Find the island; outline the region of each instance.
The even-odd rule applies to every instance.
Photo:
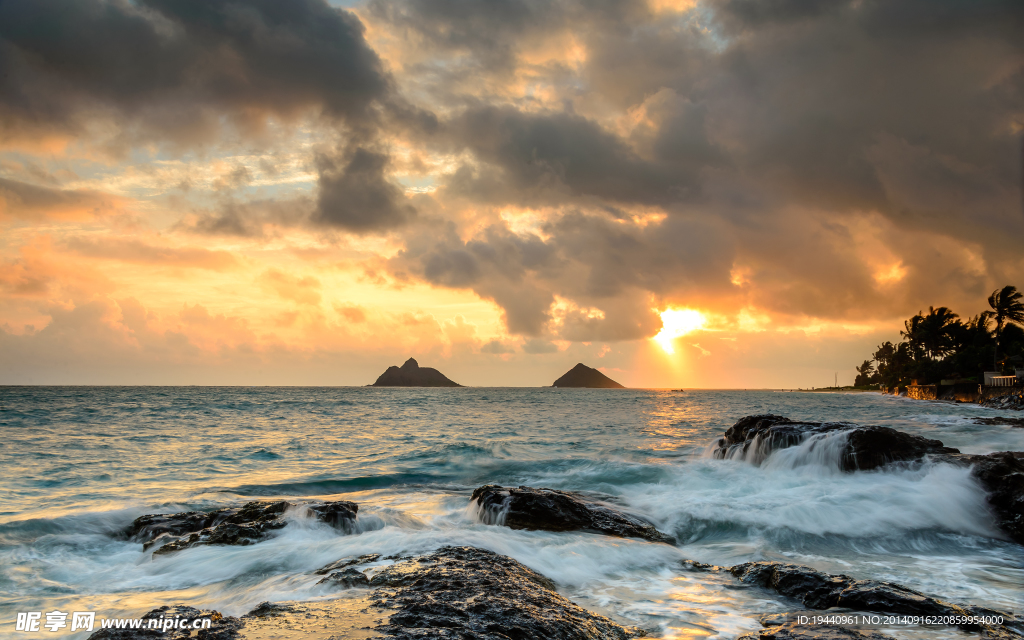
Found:
[[[624,386],[608,377],[596,369],[587,366],[579,362],[575,367],[559,378],[553,383],[552,387],[569,388],[615,388],[624,389]]]
[[[391,366],[370,386],[381,387],[460,387],[463,386],[451,380],[436,369],[428,367],[420,367],[415,359],[409,358],[401,367]]]

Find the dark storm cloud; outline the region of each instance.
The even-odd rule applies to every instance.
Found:
[[[261,238],[266,236],[268,227],[290,228],[308,224],[313,207],[313,200],[306,196],[298,196],[287,199],[279,200],[268,199],[264,200],[240,201],[233,199],[226,199],[213,211],[200,212],[192,224],[180,224],[178,228],[191,232],[205,235]]]
[[[331,7],[322,0],[181,0],[62,2],[11,0],[0,5],[0,139],[34,131],[80,134],[96,118],[116,118],[119,131],[111,142],[115,147],[153,140],[180,147],[216,141],[225,118],[242,129],[259,128],[270,113],[287,118],[314,110],[338,127],[350,148],[342,147],[335,157],[318,157],[320,192],[312,216],[305,207],[305,220],[358,232],[396,227],[412,215],[399,190],[385,179],[388,156],[357,147],[378,139],[385,119],[391,128],[409,127],[428,132],[437,124],[431,113],[402,102],[375,52],[365,42],[363,25],[352,13]],[[193,229],[207,233],[258,236],[264,223],[297,218],[274,211],[290,204],[259,203],[247,205],[226,205],[220,213],[203,215]],[[214,184],[218,191],[232,191],[252,180],[246,169]]]
[[[319,195],[313,218],[314,223],[341,228],[356,232],[378,231],[403,225],[416,214],[414,208],[404,201],[404,196],[399,188],[387,180],[385,170],[389,160],[388,156],[362,148],[358,148],[340,158],[323,156],[318,158],[319,180]]]
[[[682,167],[651,162],[640,158],[626,143],[588,119],[567,113],[525,114],[513,108],[487,108],[469,110],[451,125],[452,134],[459,143],[472,151],[479,160],[501,169],[505,179],[514,190],[564,187],[572,195],[592,196],[618,202],[668,203],[688,196],[697,184],[696,166]]]
[[[732,252],[728,239],[714,222],[681,218],[640,229],[631,224],[621,224],[601,216],[571,212],[553,219],[542,228],[548,239],[513,233],[501,225],[492,225],[464,243],[450,224],[446,230],[424,230],[408,239],[407,248],[390,262],[393,269],[412,273],[435,285],[472,290],[502,307],[510,333],[537,337],[554,330],[556,337],[574,340],[624,340],[642,338],[657,331],[658,321],[650,307],[650,297],[728,286]],[[556,318],[550,310],[558,295],[584,307],[600,309],[604,317],[592,315],[585,309],[571,310]]]
[[[72,190],[38,186],[18,181],[0,178],[0,217],[7,216],[25,219],[38,219],[67,217],[90,218],[115,211],[118,205],[118,198],[105,194],[84,190]]]
[[[561,334],[626,335],[628,326],[643,327],[648,306],[635,297],[639,291],[664,300],[683,300],[711,292],[781,313],[833,318],[896,314],[898,305],[927,305],[926,294],[963,301],[1008,275],[1024,249],[1024,217],[1021,212],[1021,129],[1024,113],[1024,3],[1006,1],[706,0],[690,13],[651,14],[642,3],[606,3],[588,13],[573,2],[516,2],[474,7],[451,0],[378,2],[372,4],[374,17],[407,33],[428,54],[409,73],[432,73],[431,64],[473,70],[476,92],[467,92],[462,79],[432,91],[449,107],[438,138],[475,158],[447,176],[436,196],[496,206],[575,207],[586,213],[554,216],[544,228],[549,267],[533,270],[516,260],[501,265],[482,256],[527,242],[490,230],[466,242],[437,239],[428,249],[412,243],[401,267],[441,286],[469,288],[501,305],[526,335],[539,335],[552,319],[546,304],[557,295],[607,312],[604,319],[584,315],[566,319]],[[565,68],[526,63],[524,52],[541,37],[559,33],[584,45],[587,59],[567,82]],[[498,86],[504,77],[552,88],[549,102],[480,93],[480,87]],[[848,226],[879,213],[869,224],[890,230],[874,262],[864,260],[876,248]],[[874,276],[880,260],[901,261],[908,275],[895,289],[880,288]],[[616,224],[638,206],[663,210],[669,218],[642,229]],[[608,104],[639,123],[628,133],[595,116]],[[630,298],[636,316],[610,331],[619,302]],[[745,285],[729,283],[733,264],[745,269]],[[513,283],[529,292],[499,298]]]
[[[421,40],[439,49],[472,51],[473,55],[469,60],[470,64],[494,70],[511,70],[516,65],[516,52],[522,37],[565,21],[566,6],[556,2],[525,0],[493,0],[486,2],[471,0],[427,0],[420,2],[389,2],[382,0],[372,0],[367,6],[373,16],[388,23],[398,30],[416,33]]]
[[[263,110],[287,116],[310,107],[318,107],[326,116],[354,123],[366,119],[372,104],[386,95],[390,84],[377,56],[365,43],[362,24],[349,12],[332,8],[321,0],[167,0],[64,2],[53,0],[7,0],[0,5],[0,119],[8,137],[24,129],[53,129],[74,133],[99,112],[126,119],[120,125],[141,127],[140,136],[159,139],[173,137],[175,142],[200,140],[216,127],[218,116],[227,115],[243,124],[263,118]]]
[[[583,33],[594,28],[612,29],[648,15],[646,4],[643,0],[492,0],[485,2],[473,0],[370,0],[367,7],[374,20],[386,23],[398,34],[414,36],[418,51],[452,56],[445,64],[456,66],[462,73],[471,68],[480,73],[506,74],[515,70],[525,47],[541,38],[554,35],[562,39],[561,31],[567,28]],[[445,70],[439,69],[427,58],[422,64],[412,63],[417,72],[445,74]]]

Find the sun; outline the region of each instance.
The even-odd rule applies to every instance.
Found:
[[[659,314],[662,321],[662,330],[652,339],[659,344],[666,353],[673,354],[674,350],[672,343],[674,339],[702,328],[706,323],[706,317],[698,311],[689,309],[667,309]]]

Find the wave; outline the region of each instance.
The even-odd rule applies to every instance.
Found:
[[[723,455],[719,455],[717,441],[709,445],[703,453],[703,457],[739,461],[755,465],[763,465],[767,468],[788,469],[811,465],[838,472],[847,447],[850,430],[840,430],[818,433],[805,434],[799,444],[787,446],[772,435],[764,438],[764,432],[756,434],[749,444],[743,443],[733,445]]]
[[[306,496],[339,494],[404,485],[420,485],[444,482],[446,478],[424,473],[398,473],[333,480],[328,479],[270,484],[251,484],[232,487],[216,487],[203,489],[200,493],[231,493],[246,496]]]
[[[623,497],[629,505],[652,517],[661,529],[674,533],[679,539],[692,543],[711,535],[721,535],[724,528],[736,537],[760,530],[793,531],[816,536],[833,535],[867,537],[919,530],[949,531],[973,536],[1000,537],[987,506],[985,491],[971,475],[970,469],[946,464],[926,462],[920,465],[865,472],[842,473],[835,463],[834,442],[824,439],[771,454],[760,467],[742,461],[698,459],[675,470],[673,481],[638,488]]]

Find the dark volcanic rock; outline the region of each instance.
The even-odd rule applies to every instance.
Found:
[[[799,600],[805,607],[818,610],[839,607],[852,610],[886,614],[917,616],[953,616],[1002,615],[1008,626],[1017,624],[1010,615],[958,605],[934,598],[894,583],[855,579],[844,575],[831,575],[802,566],[773,562],[748,562],[731,567],[729,571],[746,583],[772,589],[782,595]],[[962,625],[965,630],[985,632],[987,636],[998,637],[1017,634],[1013,626],[992,627],[975,625]]]
[[[760,463],[773,451],[794,446],[815,435],[841,432],[846,434],[846,443],[839,463],[841,469],[846,471],[874,469],[893,462],[917,460],[926,455],[953,454],[960,453],[957,449],[945,447],[940,441],[903,433],[887,427],[875,426],[860,426],[848,423],[836,422],[817,423],[793,421],[781,416],[767,414],[744,417],[726,431],[724,437],[719,439],[714,457],[723,458],[742,454],[744,458],[756,464]]]
[[[736,640],[894,640],[889,636],[875,632],[870,632],[839,626],[800,624],[791,622],[786,624],[770,626],[755,632],[742,635]]]
[[[200,640],[233,640],[239,637],[238,634],[244,623],[236,617],[222,616],[218,611],[200,610],[188,606],[178,605],[173,607],[164,606],[153,610],[143,616],[143,628],[135,629],[100,629],[91,634],[87,640],[184,640],[188,638],[196,638]],[[199,618],[210,618],[211,628],[195,630],[190,628],[182,629],[169,629],[164,633],[162,628],[147,629],[150,620],[159,621],[166,619],[172,620],[179,616],[183,620],[193,621]]]
[[[553,640],[622,640],[644,634],[642,630],[625,628],[605,617],[591,613],[558,594],[549,580],[508,557],[472,547],[445,547],[428,556],[394,565],[376,575],[370,583],[378,587],[372,595],[376,606],[392,612],[388,621],[376,628],[386,636],[403,640],[417,638],[503,640],[537,638]]]
[[[972,466],[972,473],[988,491],[988,502],[1001,528],[1018,544],[1024,544],[1024,452],[997,452],[985,455],[974,455],[962,454],[949,457],[954,461]]]
[[[135,542],[142,542],[145,550],[159,545],[153,554],[165,554],[200,545],[222,544],[229,545],[250,545],[266,539],[273,531],[286,527],[287,521],[283,516],[286,510],[293,505],[287,501],[267,502],[252,501],[241,507],[231,507],[209,512],[187,512],[176,514],[145,515],[138,518],[121,533],[122,537]],[[349,531],[355,521],[358,507],[355,503],[343,501],[324,503],[315,503],[307,505],[316,518],[342,530]]]
[[[210,616],[213,628],[194,634],[192,629],[169,630],[166,634],[154,629],[101,630],[90,636],[90,640],[184,640],[190,636],[199,640],[234,640],[246,637],[327,637],[365,637],[370,630],[383,636],[400,639],[502,640],[540,638],[547,640],[624,640],[645,634],[643,630],[624,627],[607,618],[585,610],[556,592],[554,583],[509,557],[470,547],[446,547],[426,556],[400,562],[381,571],[370,582],[375,589],[364,596],[311,603],[262,603],[241,618],[222,617],[219,613],[184,607],[163,607],[146,614],[146,619],[178,616],[191,620],[200,616]],[[351,568],[339,573],[358,572]]]
[[[542,488],[521,487],[513,488],[494,485],[487,485],[474,490],[471,499],[479,504],[483,522],[502,525],[515,529],[534,529],[554,531],[591,531],[614,536],[640,538],[652,541],[672,543],[672,538],[660,532],[649,522],[638,517],[620,512],[609,506],[574,493]]]
[[[856,580],[844,575],[835,576],[797,565],[772,562],[750,562],[731,567],[730,571],[744,582],[772,589],[785,596],[796,598],[805,606],[812,609],[823,609],[839,607],[882,613],[913,615],[967,615],[963,608],[938,600],[896,584],[864,580]]]
[[[608,377],[596,369],[587,366],[579,362],[576,366],[555,381],[552,386],[562,388],[625,388],[624,386]]]
[[[351,557],[343,558],[313,572],[318,575],[323,575],[346,568],[362,564],[373,562],[380,558],[382,554],[367,554],[356,557]]]
[[[900,432],[887,427],[857,425],[846,423],[817,423],[793,421],[781,416],[767,414],[744,417],[726,431],[723,438],[719,439],[714,455],[719,458],[739,456],[758,465],[774,451],[794,446],[817,434],[842,433],[846,437],[838,465],[844,471],[876,469],[890,463],[914,461],[929,455],[934,460],[972,467],[972,472],[988,493],[988,503],[1000,527],[1016,542],[1024,545],[1024,452],[999,452],[986,455],[961,454],[957,449],[944,446],[942,442]]]
[[[462,386],[449,379],[437,370],[429,367],[420,367],[415,359],[409,358],[401,367],[393,366],[389,367],[371,386],[424,387],[458,387]]]
[[[1024,428],[1024,418],[998,417],[992,418],[973,418],[974,424],[1001,426],[1009,426],[1021,428]]]
[[[326,584],[343,588],[364,587],[369,587],[369,579],[365,574],[353,568],[347,568],[342,571],[338,571],[331,573],[324,578],[317,582],[317,584]]]

